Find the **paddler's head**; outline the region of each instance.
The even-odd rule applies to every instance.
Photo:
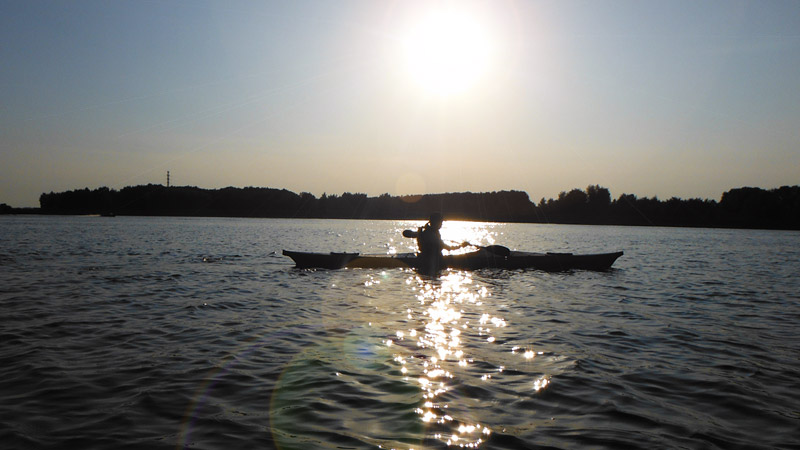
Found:
[[[443,222],[443,218],[441,214],[439,213],[433,213],[430,217],[429,222],[433,228],[438,229],[442,228],[441,227]]]

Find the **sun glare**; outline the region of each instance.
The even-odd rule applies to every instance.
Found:
[[[438,95],[446,96],[463,93],[472,87],[483,77],[489,66],[491,47],[486,31],[476,19],[465,12],[449,10],[441,10],[429,14],[409,30],[404,43],[405,59],[409,73],[413,80],[429,92]]]

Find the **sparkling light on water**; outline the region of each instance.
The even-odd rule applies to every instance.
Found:
[[[464,314],[464,306],[480,305],[489,292],[484,286],[475,288],[471,274],[464,272],[449,272],[436,279],[424,279],[414,274],[407,277],[406,284],[415,286],[418,304],[416,308],[408,308],[406,316],[416,328],[396,331],[397,340],[412,339],[419,353],[413,359],[397,355],[394,360],[401,365],[401,373],[412,376],[417,375],[416,383],[422,391],[424,402],[416,411],[421,421],[434,429],[432,436],[447,444],[467,448],[477,448],[492,431],[485,426],[455,417],[448,413],[450,405],[442,398],[448,393],[455,378],[454,370],[459,369],[459,376],[466,376],[464,369],[472,362],[463,349],[463,339],[483,334],[489,330],[489,325],[494,327],[505,326],[505,320],[489,314],[483,314],[477,324],[471,324]]]

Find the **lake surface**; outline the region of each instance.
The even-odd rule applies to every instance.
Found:
[[[580,226],[448,222],[442,237],[531,251],[626,252],[610,272],[448,271],[432,279],[408,270],[298,270],[280,250],[398,252],[414,249],[399,233],[419,223],[392,221],[216,219],[196,218],[0,216],[0,440],[2,448],[284,449],[319,448],[370,449],[476,448],[493,449],[664,449],[800,448],[800,232]]]

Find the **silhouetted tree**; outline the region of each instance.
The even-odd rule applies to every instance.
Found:
[[[609,189],[596,185],[589,185],[586,192],[588,198],[587,213],[588,217],[593,218],[594,221],[598,223],[610,223],[611,219],[610,217],[611,195]]]

